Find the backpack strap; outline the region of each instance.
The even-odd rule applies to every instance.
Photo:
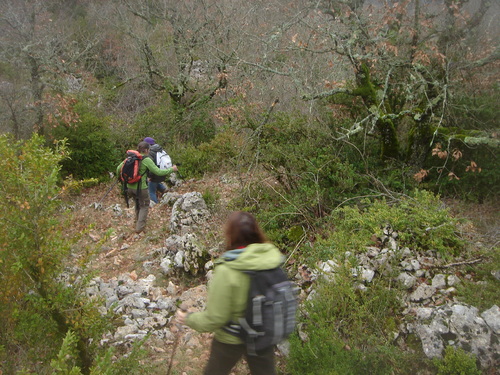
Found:
[[[256,348],[255,339],[260,336],[265,334],[262,332],[258,332],[251,328],[246,319],[240,317],[239,321],[240,325],[240,328],[244,329],[247,333],[246,343],[247,353],[252,356],[256,356],[257,355]]]

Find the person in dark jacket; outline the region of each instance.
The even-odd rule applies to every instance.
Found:
[[[153,205],[158,203],[157,191],[163,194],[168,190],[164,183],[166,176],[158,175],[148,171],[148,187],[150,199],[153,203],[151,204]],[[149,156],[153,161],[156,165],[156,160],[157,153],[162,151],[163,149],[160,145],[156,143],[154,139],[150,137],[147,137],[143,140],[148,143],[150,146]]]
[[[272,244],[268,242],[255,219],[249,212],[234,212],[229,217],[225,228],[226,244],[226,252],[217,260],[213,278],[209,285],[206,309],[202,312],[188,313],[178,309],[176,318],[179,323],[184,324],[200,332],[215,332],[211,347],[210,357],[203,375],[221,375],[228,374],[241,357],[245,356],[252,375],[275,375],[274,345],[259,352],[254,356],[247,355],[246,346],[240,338],[232,335],[222,328],[229,322],[235,321],[244,316],[250,284],[250,276],[241,271],[247,270],[256,271],[276,268],[283,263],[284,258],[280,251]]]
[[[135,230],[137,234],[143,232],[145,227],[150,203],[149,194],[147,187],[147,178],[142,178],[138,183],[127,184],[127,191],[129,196],[134,198],[135,204]],[[171,168],[167,169],[159,169],[153,161],[148,157],[150,149],[150,145],[146,142],[142,141],[137,145],[137,151],[143,155],[143,158],[140,164],[139,170],[139,174],[143,175],[147,172],[151,172],[160,176],[165,176],[172,173],[178,169],[175,165]],[[116,172],[118,176],[124,163],[124,161],[118,165]]]

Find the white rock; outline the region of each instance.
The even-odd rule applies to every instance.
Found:
[[[168,275],[172,272],[173,266],[173,261],[169,258],[171,257],[167,257],[163,258],[160,264],[160,268],[162,273],[166,275]]]
[[[416,308],[415,311],[417,318],[421,320],[426,320],[430,318],[431,317],[434,310],[433,308],[419,307],[421,308]]]
[[[175,267],[179,268],[183,268],[184,266],[184,251],[179,251],[175,254],[174,261]]]
[[[401,283],[404,288],[409,289],[413,288],[416,283],[416,277],[405,272],[404,272],[399,275],[398,274],[397,280]]]
[[[370,269],[363,269],[361,273],[361,279],[364,281],[368,282],[368,283],[372,281],[374,277],[375,273],[376,272]]]
[[[417,288],[410,296],[410,300],[416,302],[422,301],[431,298],[434,294],[436,290],[435,288],[426,284],[422,284],[417,287]]]
[[[437,289],[442,289],[446,287],[446,276],[443,274],[436,274],[432,280],[432,286],[436,288]]]
[[[455,275],[448,275],[447,280],[448,286],[453,286],[458,284],[459,282],[460,284],[460,278]]]
[[[420,262],[418,260],[414,259],[410,260],[410,262],[413,270],[415,270],[415,271],[420,269],[421,267]]]
[[[499,306],[495,305],[489,309],[485,311],[481,314],[481,316],[492,330],[497,334],[500,334],[500,310]]]

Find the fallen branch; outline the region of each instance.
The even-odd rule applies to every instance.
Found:
[[[436,268],[448,268],[465,265],[469,265],[477,263],[481,261],[482,259],[483,258],[478,258],[473,260],[460,262],[452,263],[445,265],[433,265],[429,267]]]
[[[106,258],[107,258],[111,256],[119,250],[120,249],[116,248],[114,249],[113,249],[108,252],[103,256]]]

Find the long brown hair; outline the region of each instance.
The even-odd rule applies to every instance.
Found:
[[[247,212],[237,211],[230,214],[226,223],[225,231],[226,239],[226,249],[229,250],[247,246],[253,243],[263,243],[267,241],[267,239],[262,231],[253,215]]]

